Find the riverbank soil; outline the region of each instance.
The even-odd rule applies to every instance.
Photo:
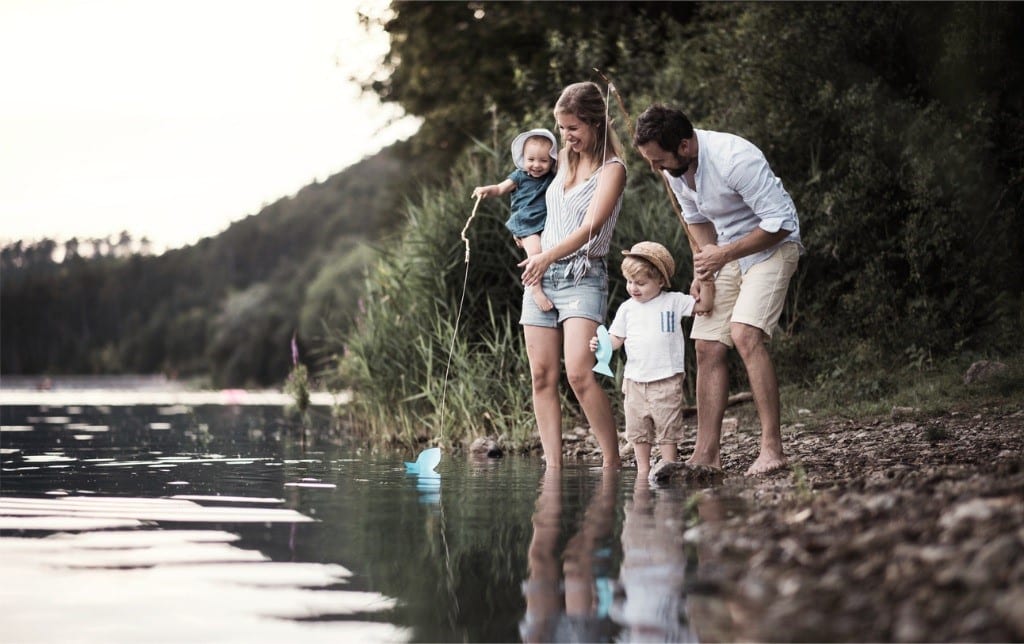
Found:
[[[743,474],[757,454],[759,430],[751,404],[729,409],[722,441],[724,482],[698,494],[699,523],[686,534],[697,554],[700,585],[707,588],[688,597],[691,623],[703,641],[1024,641],[1024,403],[1016,401],[927,415],[897,407],[889,417],[869,420],[820,420],[783,428],[784,445],[790,468],[752,480]],[[716,500],[738,493],[747,508],[732,514],[716,511]],[[692,439],[680,449],[685,458],[692,449]]]

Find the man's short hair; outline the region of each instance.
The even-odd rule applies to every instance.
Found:
[[[635,147],[639,147],[653,141],[666,151],[672,152],[676,151],[683,140],[693,137],[694,133],[693,125],[688,118],[682,111],[659,104],[655,104],[647,108],[638,118],[633,142]]]

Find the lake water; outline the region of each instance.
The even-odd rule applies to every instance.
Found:
[[[710,564],[684,535],[692,526],[739,510],[726,491],[696,496],[693,488],[653,489],[630,469],[608,474],[590,464],[568,464],[560,475],[545,474],[540,459],[514,456],[478,461],[445,453],[434,477],[407,474],[403,463],[417,456],[300,440],[279,404],[98,404],[4,404],[0,410],[0,567],[3,640],[12,642],[505,641],[695,641],[707,638],[701,616],[715,614],[716,598],[701,586],[701,570]],[[315,408],[313,427],[327,425],[326,408]]]

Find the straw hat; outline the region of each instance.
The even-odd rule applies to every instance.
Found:
[[[517,168],[525,170],[524,165],[524,149],[526,141],[532,137],[538,137],[547,138],[551,143],[550,155],[553,161],[557,163],[558,146],[556,138],[552,132],[543,128],[537,128],[521,133],[515,137],[511,145],[511,151],[514,163]]]
[[[653,264],[660,273],[664,280],[666,286],[670,284],[671,278],[675,271],[675,263],[670,253],[664,246],[659,243],[650,241],[637,242],[629,251],[622,251],[622,255],[636,257],[644,259]]]

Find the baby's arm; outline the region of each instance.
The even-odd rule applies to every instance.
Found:
[[[511,192],[516,188],[516,184],[511,179],[507,179],[498,184],[476,187],[472,193],[472,197],[477,198],[487,198],[501,196],[505,195]]]
[[[611,344],[613,351],[618,349],[623,345],[625,338],[609,334]],[[598,339],[597,335],[593,335],[589,342],[589,347],[592,352],[596,352],[598,345]]]

